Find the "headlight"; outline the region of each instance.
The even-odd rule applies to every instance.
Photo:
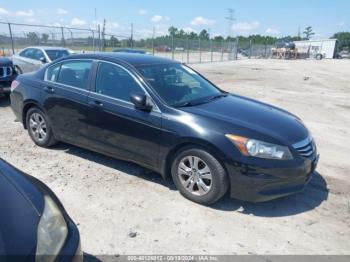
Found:
[[[48,196],[44,196],[45,204],[44,210],[38,226],[37,235],[36,261],[42,261],[47,262],[54,261],[56,257],[59,253],[66,239],[68,231],[66,223],[59,209],[53,200]]]
[[[292,155],[289,150],[288,147],[269,143],[257,140],[229,134],[225,135],[230,141],[234,143],[241,153],[246,156],[250,156],[255,157],[268,159],[287,160],[293,159]]]

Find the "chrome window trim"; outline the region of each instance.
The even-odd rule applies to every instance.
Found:
[[[137,83],[145,93],[149,99],[150,99],[153,106],[152,111],[156,112],[161,113],[161,111],[158,106],[154,101],[154,100],[149,94],[149,93],[142,84],[139,79],[136,78],[136,76],[123,66],[114,62],[107,61],[99,59],[93,59],[83,58],[81,59],[75,58],[71,59],[66,59],[62,61],[56,62],[49,66],[45,69],[44,80],[46,82],[52,83],[79,90],[87,91],[88,93],[92,93],[101,96],[105,97],[109,99],[115,100],[116,102],[120,102],[128,104],[133,105],[131,102],[108,96],[94,92],[97,90],[89,91],[91,90],[81,89],[73,86],[62,84],[58,82],[52,81],[47,79],[47,73],[49,69],[50,68],[55,66],[59,64],[65,63],[67,61],[90,61],[93,63],[94,61],[99,63],[102,62],[112,64],[117,66],[125,70]],[[96,89],[96,79],[95,77],[95,82],[94,89]],[[96,73],[98,72],[96,69]]]
[[[72,91],[76,93],[79,93],[74,90],[76,90],[81,92],[82,90],[85,94],[86,93],[88,94],[92,92],[89,90],[83,89],[68,85],[56,82],[51,81],[47,81],[53,83],[53,84],[57,84],[61,86],[69,89],[73,89]]]

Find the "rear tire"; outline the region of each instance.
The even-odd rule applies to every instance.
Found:
[[[35,107],[31,107],[28,111],[26,115],[26,124],[28,131],[29,135],[35,144],[41,147],[45,147],[46,148],[51,146],[56,143],[57,143],[57,141],[54,137],[50,123],[47,117],[44,112],[42,112],[39,108]]]
[[[177,188],[183,196],[190,200],[200,204],[208,205],[217,201],[226,193],[229,184],[226,173],[223,167],[213,155],[203,149],[197,148],[189,148],[187,147],[178,152],[175,157],[172,164],[171,171],[173,180]]]

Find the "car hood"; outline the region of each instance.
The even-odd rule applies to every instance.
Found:
[[[7,66],[12,66],[13,63],[11,62],[13,61],[7,58],[0,58],[0,67]]]
[[[224,121],[233,125],[249,129],[271,137],[286,144],[293,144],[302,140],[308,136],[308,131],[299,118],[286,111],[270,105],[251,99],[231,94],[225,97],[219,98],[210,102],[190,107],[183,108],[183,110],[190,113],[207,117],[221,121]]]
[[[1,218],[0,221],[0,255],[14,255],[12,254],[27,256],[35,254],[37,239],[37,228],[40,218],[40,213],[42,209],[43,201],[42,195],[26,177],[19,173],[20,171],[14,172],[13,167],[0,160],[0,199],[6,200],[1,202],[0,209]]]

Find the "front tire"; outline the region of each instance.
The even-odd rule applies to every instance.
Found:
[[[57,142],[54,137],[50,124],[47,117],[44,112],[42,112],[39,108],[33,107],[28,110],[26,117],[26,124],[28,131],[29,134],[31,138],[35,144],[41,147],[49,147],[56,143]]]
[[[185,148],[177,153],[172,164],[171,172],[174,183],[183,196],[190,200],[201,204],[208,205],[218,201],[226,192],[228,188],[228,181],[226,173],[219,161],[210,153],[200,148]]]
[[[21,68],[17,65],[15,67],[17,74],[20,74],[18,75],[23,74],[23,72]]]

